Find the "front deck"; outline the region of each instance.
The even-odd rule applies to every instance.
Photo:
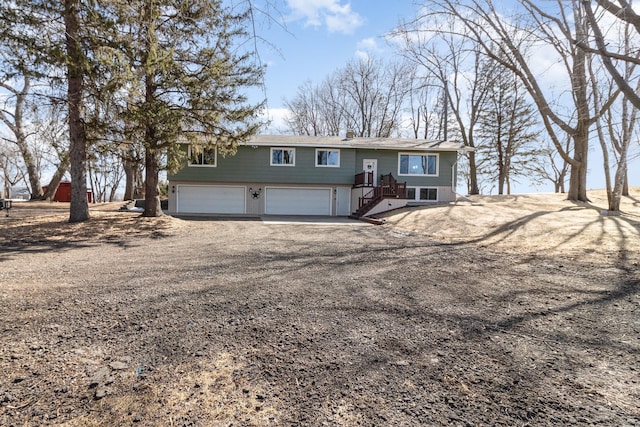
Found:
[[[381,201],[388,198],[401,199],[406,199],[406,182],[398,182],[391,173],[385,175],[381,175],[380,182],[377,186],[373,185],[374,179],[373,172],[365,172],[363,171],[355,176],[355,182],[354,187],[371,187],[370,191],[359,198],[358,208],[354,214],[357,217],[361,217],[369,211]]]

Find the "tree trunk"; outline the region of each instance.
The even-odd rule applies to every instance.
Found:
[[[123,159],[123,167],[125,175],[125,182],[124,195],[123,200],[134,200],[134,163],[128,159]]]
[[[157,145],[158,139],[156,123],[156,116],[147,118],[144,136],[145,160],[145,206],[142,216],[149,217],[158,217],[163,215],[160,203],[158,183],[159,167],[159,155]],[[156,99],[156,93],[157,87],[155,79],[155,75],[156,71],[153,62],[149,58],[145,58],[145,73],[144,77],[145,91],[145,107],[148,111],[153,109]],[[153,11],[154,5],[150,0],[145,3],[143,21],[147,24],[145,44],[148,56],[156,52],[158,45],[155,24],[153,20]]]
[[[117,185],[112,185],[110,189],[108,201],[110,202],[114,202],[116,197]]]
[[[54,196],[64,175],[69,167],[70,158],[68,153],[62,159],[48,185],[47,184],[47,189],[42,196],[42,200],[53,200]]]
[[[477,168],[475,158],[475,152],[471,152],[468,154],[469,164],[469,186],[468,191],[470,195],[476,195],[480,194],[478,183],[477,174]]]
[[[81,110],[83,90],[83,72],[84,56],[79,41],[78,4],[78,0],[64,0],[64,16],[66,35],[68,94],[68,104],[70,147],[71,187],[71,198],[69,222],[80,222],[90,219],[88,205],[86,175],[87,150],[86,143],[86,131],[81,116]]]
[[[573,201],[580,201],[587,202],[589,201],[586,193],[586,187],[587,169],[586,165],[587,155],[583,147],[579,147],[576,142],[574,158],[577,163],[572,164],[570,169],[569,188],[567,195],[567,199]]]
[[[134,170],[134,188],[133,199],[140,199],[145,197],[145,182],[144,182],[141,168],[137,164]]]
[[[4,191],[2,195],[1,194],[1,198],[11,198],[10,190],[11,190],[10,178],[6,169],[7,168],[3,168],[4,180],[3,179],[4,185]]]
[[[38,171],[34,160],[27,146],[26,139],[17,145],[19,145],[22,157],[27,169],[27,174],[29,181],[30,187],[30,200],[36,200],[41,199],[43,192]],[[18,139],[25,139],[22,134]]]
[[[147,217],[158,217],[163,215],[160,202],[160,198],[158,184],[159,180],[158,179],[159,172],[158,155],[156,150],[147,147],[145,154],[145,206],[142,216]]]
[[[576,201],[588,202],[587,191],[587,172],[588,162],[590,118],[589,105],[588,84],[586,62],[586,53],[579,49],[574,54],[573,72],[571,77],[577,111],[577,117],[575,131],[573,135],[574,148],[573,161],[570,170],[569,190],[567,196],[569,200]],[[576,34],[580,36],[584,35],[584,29],[579,21],[576,24]]]
[[[622,145],[616,172],[614,178],[614,184],[613,189],[609,198],[609,212],[619,212],[620,208],[621,198],[623,194],[627,176],[628,166],[627,156],[629,143],[626,140]]]
[[[123,167],[125,175],[125,181],[124,200],[130,200],[144,198],[144,183],[140,167],[138,162],[128,159],[123,159]]]
[[[43,193],[39,175],[34,157],[28,145],[27,138],[24,133],[23,126],[23,114],[26,107],[26,102],[28,94],[30,90],[30,79],[28,75],[24,75],[24,85],[22,90],[14,92],[16,100],[14,115],[14,121],[13,125],[9,125],[15,136],[16,140],[15,142],[20,152],[23,161],[26,166],[30,189],[30,199],[35,200],[40,199]]]

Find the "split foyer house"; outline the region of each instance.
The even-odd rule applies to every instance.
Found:
[[[169,212],[175,214],[291,215],[356,216],[370,215],[408,205],[455,201],[457,155],[463,147],[459,144],[445,141],[433,141],[413,139],[288,136],[257,135],[247,142],[238,146],[236,154],[223,157],[213,148],[196,151],[185,143],[186,159],[180,170],[169,175]]]

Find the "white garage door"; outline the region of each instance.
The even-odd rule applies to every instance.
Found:
[[[265,213],[270,214],[297,215],[331,215],[331,202],[332,190],[329,188],[266,188]]]
[[[195,185],[179,185],[177,188],[177,213],[209,213],[232,214],[245,214],[245,188],[238,186],[217,186]]]

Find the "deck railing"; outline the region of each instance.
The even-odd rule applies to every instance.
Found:
[[[381,175],[380,184],[366,194],[359,198],[359,209],[360,209],[367,205],[372,205],[386,197],[402,198],[402,199],[406,198],[406,182],[400,183],[399,184],[390,172],[388,175]]]
[[[355,175],[354,184],[356,186],[373,186],[374,178],[374,174],[375,173],[371,172],[364,171],[360,173]]]

